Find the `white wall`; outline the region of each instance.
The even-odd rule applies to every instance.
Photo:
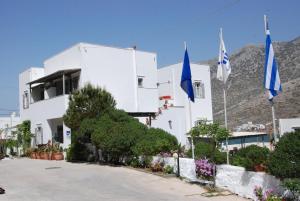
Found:
[[[185,116],[185,111],[183,107],[170,107],[167,109],[162,109],[162,113],[161,114],[157,116],[155,120],[152,120],[152,124],[151,126],[155,128],[160,128],[170,133],[176,137],[178,141],[182,146],[188,144],[187,141],[186,133]],[[171,121],[171,126],[169,122],[169,121]]]
[[[300,127],[300,118],[291,118],[289,119],[279,119],[279,132],[280,136],[281,136],[286,133],[290,132],[294,132],[295,130],[294,131],[293,127]]]
[[[197,177],[195,169],[196,168],[194,160],[189,158],[179,158],[179,162],[180,176],[186,178],[191,181],[196,181],[197,179]],[[172,167],[173,167],[173,172],[176,173],[177,173],[177,159],[176,159],[172,157],[165,157],[165,158],[157,156],[154,156],[153,159],[152,163],[155,163],[159,161],[163,161],[166,167],[168,165]]]
[[[125,49],[94,45],[86,44],[82,44],[82,63],[83,67],[81,73],[81,86],[89,82],[91,84],[103,87],[113,95],[117,103],[117,108],[122,109],[128,112],[156,112],[158,107],[157,93],[157,89],[156,85],[157,81],[156,68],[156,55],[152,53],[142,52],[131,49]],[[144,88],[138,88],[137,83],[137,76],[142,75],[144,76]],[[134,53],[135,55],[136,70],[135,71],[134,58]],[[137,92],[138,99],[135,97]]]
[[[178,141],[185,145],[189,145],[187,140],[186,133],[190,131],[191,126],[190,126],[189,103],[186,93],[182,89],[180,85],[182,70],[182,63],[176,64],[158,69],[159,97],[166,96],[171,96],[171,100],[168,100],[169,103],[174,105],[174,107],[170,107],[166,111],[162,109],[163,113],[156,118],[158,119],[153,121],[152,126],[161,128],[169,132],[177,137]],[[192,82],[196,81],[195,80],[204,82],[205,94],[205,98],[195,98],[195,103],[191,102],[192,127],[196,121],[202,119],[213,120],[212,111],[211,89],[210,74],[210,70],[209,66],[196,64],[190,64],[191,68],[192,78]],[[168,123],[169,120],[173,121],[174,129],[170,129]],[[164,101],[160,101],[160,108],[163,108]]]
[[[172,101],[175,106],[184,106],[186,109],[186,128],[188,132],[190,130],[189,109],[188,110],[189,102],[186,93],[181,89],[180,85],[182,70],[182,63],[176,64],[158,69],[158,77],[159,83],[165,83],[159,85],[159,96],[165,96],[170,95],[173,99]],[[199,98],[195,98],[195,103],[191,102],[192,120],[193,123],[198,120],[201,119],[213,120],[212,109],[211,90],[210,71],[210,67],[206,65],[195,64],[191,63],[190,66],[191,66],[192,82],[196,80],[200,80],[204,83],[205,91],[205,98],[203,99]],[[170,80],[170,83],[165,84]]]
[[[216,178],[216,186],[220,188],[228,189],[230,191],[243,197],[250,198],[256,200],[255,198],[254,190],[255,186],[259,186],[263,188],[263,192],[268,189],[273,189],[275,193],[281,194],[285,191],[281,186],[280,180],[274,177],[263,172],[259,172],[245,171],[245,168],[236,166],[226,165],[217,165]],[[180,158],[179,162],[180,172],[180,176],[181,176],[191,181],[199,181],[196,174],[196,168],[194,160],[189,158]],[[155,163],[159,161],[163,161],[165,165],[168,165],[172,167],[175,174],[177,171],[177,161],[172,157],[168,157],[164,158],[162,157],[154,156],[152,163]]]
[[[79,43],[59,53],[44,61],[45,73],[45,75],[48,75],[60,70],[73,69],[80,68],[82,67],[81,60],[81,51],[86,51],[83,49],[81,49],[81,43]]]
[[[234,166],[228,165],[217,165],[216,186],[219,187],[224,188],[243,197],[254,199],[256,198],[254,192],[255,186],[261,186],[264,190],[271,189],[280,194],[284,191],[280,185],[280,181],[273,176],[267,174],[263,172],[259,172],[245,171],[245,168],[241,167]]]

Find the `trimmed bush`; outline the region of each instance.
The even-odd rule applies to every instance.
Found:
[[[147,156],[156,155],[161,152],[169,152],[176,149],[178,144],[176,137],[161,129],[155,128],[151,128],[147,130],[146,135],[143,136],[132,149],[135,155],[138,156]]]
[[[241,148],[233,157],[233,165],[241,166],[246,168],[247,170],[251,170],[251,171],[255,170],[255,166],[260,165],[265,165],[266,163],[270,152],[268,148],[264,147],[260,147],[256,145],[251,145],[244,148]]]
[[[98,148],[96,149],[101,149],[104,157],[105,161],[112,163],[123,163],[126,158],[129,158],[134,155],[131,148],[135,146],[139,139],[146,135],[147,127],[132,117],[127,115],[126,111],[118,110],[113,110],[108,113],[104,115],[98,120],[96,124],[95,129],[91,136],[92,143]]]
[[[271,174],[277,177],[282,178],[300,178],[300,131],[296,132],[290,133],[288,133],[281,137],[279,141],[276,145],[275,149],[273,153],[271,153],[267,166]]]

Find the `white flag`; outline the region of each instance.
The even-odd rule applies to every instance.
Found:
[[[219,58],[218,63],[217,78],[225,83],[226,83],[227,79],[231,72],[231,68],[228,55],[226,51],[226,50],[223,39],[222,34],[222,29],[220,29],[220,41]]]

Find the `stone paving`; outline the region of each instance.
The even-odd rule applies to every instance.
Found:
[[[0,201],[99,201],[103,200],[112,201],[172,201],[211,201],[227,201],[232,200],[237,201],[248,200],[234,195],[210,197],[210,198],[200,195],[206,191],[197,185],[193,185],[180,180],[176,178],[165,178],[139,171],[134,170],[124,167],[113,167],[93,164],[79,163],[70,163],[63,161],[52,161],[25,159],[15,159],[13,160],[4,160],[0,161],[0,186],[6,190],[6,194],[0,195]]]

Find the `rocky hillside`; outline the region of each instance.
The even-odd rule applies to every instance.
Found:
[[[243,48],[230,56],[230,60],[232,69],[232,73],[228,80],[227,103],[228,119],[229,127],[232,128],[247,122],[260,123],[264,124],[272,121],[271,108],[266,96],[268,96],[263,87],[263,83],[265,52],[264,46],[258,46],[250,45]],[[279,72],[282,83],[283,92],[275,98],[275,109],[277,118],[285,118],[300,117],[300,37],[288,42],[273,43],[275,54],[279,68]],[[214,120],[224,123],[223,96],[223,89],[220,81],[216,79],[217,65],[217,59],[204,62],[210,64],[211,70],[212,94]]]

